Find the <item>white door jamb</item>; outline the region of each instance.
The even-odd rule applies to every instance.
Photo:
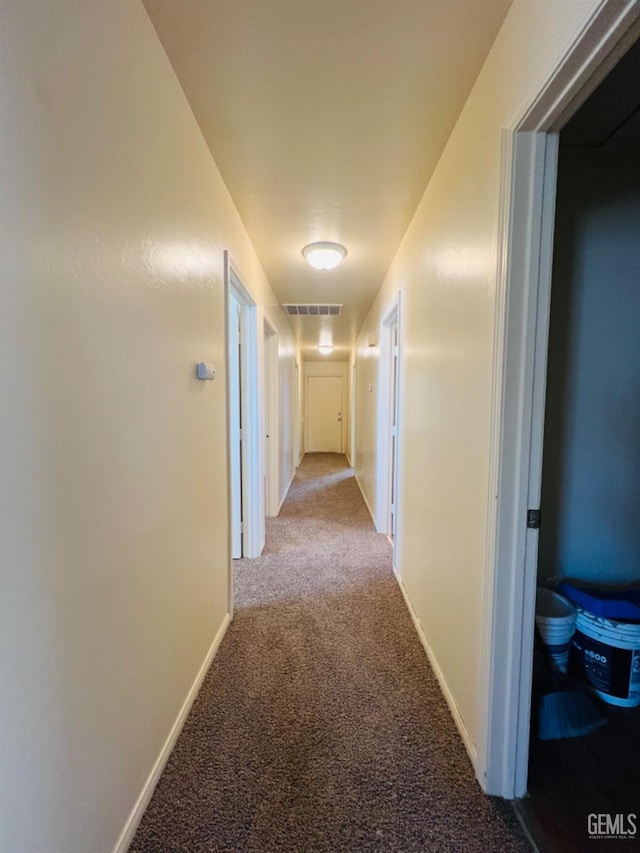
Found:
[[[390,508],[398,493],[397,483],[398,465],[398,436],[395,442],[395,460],[391,458],[391,446],[390,437],[393,424],[392,407],[392,398],[394,385],[393,366],[393,329],[397,326],[398,367],[395,378],[396,386],[396,426],[398,422],[397,414],[400,410],[401,318],[401,294],[399,290],[381,321],[379,333],[380,344],[379,365],[379,376],[377,458],[376,480],[377,486],[376,515],[376,527],[379,533],[392,534]],[[395,461],[396,487],[392,483],[392,465]]]
[[[277,516],[280,508],[279,490],[278,486],[279,482],[279,393],[278,370],[278,336],[275,328],[265,319],[264,323],[265,335],[264,345],[265,349],[264,358],[265,416],[264,420],[266,489],[266,516],[271,517]]]
[[[243,437],[243,519],[246,526],[243,537],[243,555],[252,558],[260,556],[265,540],[264,460],[262,449],[262,437],[264,430],[263,414],[258,395],[258,338],[257,307],[249,292],[244,285],[226,250],[224,256],[225,286],[225,300],[228,306],[231,292],[242,306],[241,320],[242,332],[242,398],[244,430]]]

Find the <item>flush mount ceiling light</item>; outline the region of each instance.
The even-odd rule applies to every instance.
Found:
[[[313,268],[320,270],[329,270],[334,268],[343,260],[347,253],[346,248],[339,244],[331,242],[316,242],[306,245],[302,250],[302,254]]]
[[[321,354],[326,355],[327,355],[332,353],[334,348],[330,345],[320,345],[319,347],[318,345],[318,350]]]

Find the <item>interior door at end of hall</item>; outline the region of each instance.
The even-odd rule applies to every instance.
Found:
[[[307,412],[308,430],[307,439],[308,443],[307,452],[331,452],[342,453],[342,417],[343,383],[342,376],[310,376],[307,380]]]

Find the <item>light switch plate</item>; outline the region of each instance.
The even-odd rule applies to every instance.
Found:
[[[200,362],[197,366],[197,378],[201,380],[214,380],[216,373],[215,368],[211,365],[204,362]]]

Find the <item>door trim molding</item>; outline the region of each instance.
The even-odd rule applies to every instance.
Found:
[[[266,480],[265,512],[268,517],[274,517],[279,514],[281,503],[279,492],[280,473],[279,468],[279,432],[280,410],[278,371],[278,332],[265,316],[264,321],[264,427],[263,434],[265,438],[265,474]]]
[[[300,424],[301,420],[300,415],[300,367],[297,357],[294,366],[294,373],[293,396],[294,401],[292,417],[293,453],[293,463],[292,468],[294,477],[296,469],[299,467],[301,461],[300,434]]]
[[[504,282],[518,282],[518,287],[505,290],[496,311],[501,318],[495,333],[494,417],[501,428],[492,430],[487,557],[487,584],[485,588],[485,621],[482,651],[483,667],[494,695],[489,699],[484,750],[479,749],[478,773],[482,772],[487,792],[520,797],[526,793],[526,753],[524,757],[524,783],[522,777],[521,733],[529,730],[531,669],[533,650],[533,615],[535,600],[536,570],[525,564],[525,556],[538,532],[526,529],[525,519],[529,496],[529,475],[534,436],[534,414],[541,411],[539,399],[534,396],[534,368],[536,336],[541,336],[538,352],[545,349],[547,325],[539,322],[538,311],[549,302],[557,139],[556,134],[524,133],[504,137],[503,178],[511,186],[509,218],[511,243],[504,257]],[[517,622],[504,618],[504,614],[517,614]],[[524,701],[524,687],[528,684],[528,699]],[[515,238],[526,232],[527,239]]]
[[[397,291],[382,318],[379,325],[378,398],[378,418],[376,480],[376,527],[379,533],[391,534],[389,510],[391,502],[391,463],[389,435],[391,428],[391,396],[393,384],[392,377],[391,342],[392,328],[397,325],[398,351],[396,397],[396,411],[401,412],[401,371],[402,337],[401,310],[401,291]],[[396,496],[400,494],[398,478],[399,468],[399,436],[396,436],[396,458],[395,462],[396,484]],[[398,564],[396,557],[396,546],[394,542],[394,567]],[[396,521],[398,516],[396,506]]]
[[[246,558],[259,557],[264,547],[265,532],[264,461],[261,445],[261,437],[264,431],[263,413],[259,398],[258,365],[258,313],[256,304],[241,277],[229,254],[224,251],[224,272],[227,344],[226,351],[227,371],[227,443],[228,469],[230,477],[230,430],[231,420],[229,387],[230,383],[228,356],[229,326],[229,313],[232,291],[243,307],[244,352],[243,357],[243,403],[245,408],[243,453],[245,465],[243,481],[243,518],[247,526],[243,544]],[[231,482],[229,478],[228,501],[229,523],[229,549],[231,554]],[[233,562],[231,559],[229,596],[232,607],[232,587]]]
[[[350,466],[355,469],[356,455],[357,403],[357,361],[355,358],[350,366],[349,389],[348,395],[350,403],[349,408],[349,452],[346,456]]]

